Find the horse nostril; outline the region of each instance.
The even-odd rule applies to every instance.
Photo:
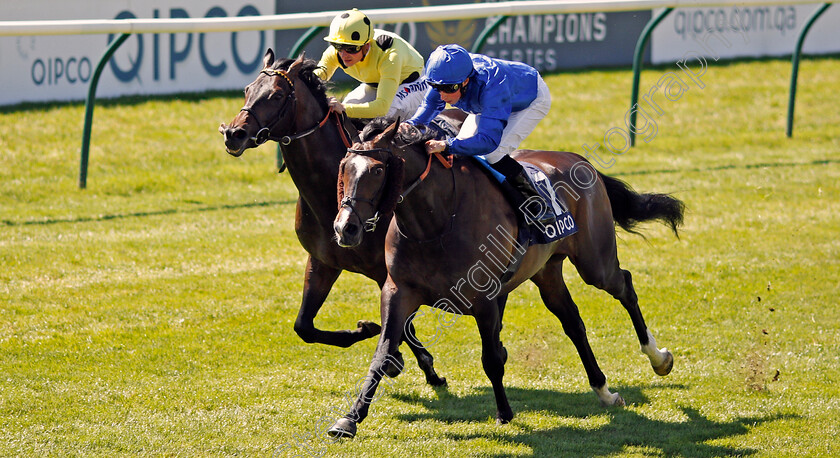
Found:
[[[347,224],[344,229],[344,231],[347,235],[351,236],[355,236],[359,231],[359,227],[357,225],[353,224]]]
[[[239,141],[243,140],[247,138],[247,134],[245,130],[241,128],[236,128],[238,129],[231,129],[227,132],[228,136],[228,138]]]

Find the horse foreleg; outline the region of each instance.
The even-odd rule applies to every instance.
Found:
[[[397,364],[392,355],[397,349],[402,337],[406,321],[410,315],[419,308],[419,300],[398,290],[396,286],[389,280],[382,289],[381,303],[380,307],[383,326],[380,336],[369,370],[356,399],[349,412],[330,427],[327,433],[334,437],[354,437],[357,430],[357,424],[362,422],[367,416],[371,403],[377,399],[376,391],[386,372],[389,365]]]
[[[416,336],[416,332],[413,323],[413,315],[406,323],[404,332],[410,336],[404,336],[403,340],[409,347],[416,358],[419,366],[424,373],[427,384],[434,386],[446,386],[447,382],[445,378],[438,376],[433,366],[434,358],[428,351],[419,341]]]
[[[476,306],[475,317],[482,343],[482,366],[492,385],[497,406],[496,420],[498,424],[505,424],[510,422],[513,417],[513,413],[506,395],[503,383],[504,369],[507,354],[500,341],[499,335],[501,328],[501,314],[496,300]]]
[[[328,331],[318,330],[314,324],[314,319],[327,297],[332,287],[340,275],[341,270],[328,266],[309,256],[304,277],[303,297],[297,318],[294,325],[294,329],[301,339],[308,343],[319,343],[343,347],[348,347],[360,341],[378,335],[381,326],[368,321],[359,321],[355,330]]]
[[[621,406],[625,405],[623,398],[617,393],[610,392],[606,379],[598,364],[588,341],[586,330],[577,306],[573,300],[563,279],[562,270],[562,260],[545,266],[539,274],[532,279],[538,287],[542,299],[547,307],[560,321],[565,332],[576,348],[583,364],[591,387],[598,397],[602,405],[609,406]]]

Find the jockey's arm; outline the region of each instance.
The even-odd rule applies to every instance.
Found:
[[[373,101],[361,103],[351,103],[343,104],[348,116],[355,118],[372,118],[386,115],[392,104],[396,95],[399,84],[401,72],[401,67],[400,62],[396,59],[391,59],[389,55],[378,67],[379,79],[377,83],[376,97]]]

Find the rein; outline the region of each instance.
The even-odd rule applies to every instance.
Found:
[[[349,147],[351,144],[347,134],[342,124],[340,114],[329,108],[323,120],[311,128],[299,133],[281,137],[278,141],[282,146],[288,146],[293,141],[303,138],[312,134],[324,126],[329,119],[331,114],[335,114],[335,123],[342,139],[346,147]]]
[[[440,234],[424,240],[415,239],[403,232],[400,228],[399,222],[395,225],[397,232],[404,238],[413,240],[418,243],[425,243],[437,240],[442,242],[443,237],[452,231],[456,214],[455,210],[457,207],[457,187],[454,170],[452,170],[455,156],[451,154],[445,157],[440,153],[436,152],[429,155],[429,159],[426,168],[422,174],[416,179],[412,183],[398,198],[397,203],[402,203],[405,197],[419,185],[428,175],[430,171],[433,156],[437,157],[445,169],[449,169],[451,172],[453,192],[453,209],[450,213],[449,226]]]
[[[451,169],[454,162],[454,156],[450,154],[448,157],[444,157],[441,153],[437,152],[429,155],[429,157],[426,168],[422,174],[410,184],[406,190],[399,196],[397,203],[401,203],[407,195],[427,177],[430,171],[433,156],[438,159],[445,169]]]

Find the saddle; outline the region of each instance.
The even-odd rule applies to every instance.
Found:
[[[541,169],[530,163],[520,161],[531,183],[540,195],[541,199],[527,206],[527,210],[521,211],[519,208],[522,200],[521,195],[511,184],[482,157],[474,155],[473,159],[494,178],[508,201],[517,212],[519,224],[519,234],[517,242],[526,247],[537,244],[547,244],[576,233],[578,229],[574,220],[563,201],[556,193],[546,175]],[[458,132],[457,128],[448,123],[443,117],[437,117],[428,125],[421,128],[433,131],[435,139],[442,140],[456,136]]]

